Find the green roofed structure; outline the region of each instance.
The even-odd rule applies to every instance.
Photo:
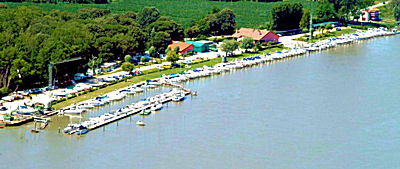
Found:
[[[208,52],[209,50],[209,44],[204,42],[189,41],[185,41],[186,43],[190,43],[193,44],[193,51],[196,52],[202,53],[203,52]]]

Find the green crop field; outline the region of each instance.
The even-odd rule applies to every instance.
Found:
[[[71,4],[67,3],[49,4],[44,3],[40,4],[30,3],[6,3],[8,7],[24,6],[38,6],[43,9],[49,11],[56,9],[72,12],[76,12],[78,9],[86,7],[109,8],[114,13],[122,13],[126,11],[138,11],[144,7],[153,6],[159,9],[162,15],[168,16],[184,26],[185,28],[189,26],[192,20],[198,19],[205,15],[215,7],[222,9],[223,8],[229,8],[233,10],[236,15],[236,19],[238,27],[251,27],[255,28],[264,23],[268,22],[271,8],[278,3],[283,3],[281,2],[268,2],[270,3],[260,2],[241,1],[235,2],[223,2],[204,0],[120,0],[106,4]],[[294,1],[301,1],[304,7],[309,9],[316,5],[316,3],[304,0],[291,0]]]

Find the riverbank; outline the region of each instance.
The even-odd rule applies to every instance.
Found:
[[[183,66],[180,68],[175,68],[163,70],[156,69],[158,68],[143,71],[143,75],[138,76],[134,76],[130,78],[115,84],[108,86],[104,88],[100,88],[86,94],[80,95],[52,105],[52,108],[57,110],[69,106],[69,105],[78,103],[88,99],[103,95],[110,92],[114,91],[118,89],[126,87],[132,84],[138,83],[144,81],[160,77],[163,75],[166,75],[180,73],[187,70],[197,68],[201,68],[204,66],[212,66],[222,62],[222,58],[213,58],[215,59],[206,60],[202,62],[198,63],[192,64],[188,67]],[[226,61],[233,61],[233,60],[251,56],[256,55],[271,53],[284,50],[285,48],[277,46],[279,47],[265,48],[264,50],[256,52],[243,53],[232,57],[228,57]]]
[[[93,89],[94,91],[85,92],[73,95],[73,97],[69,97],[58,103],[52,106],[56,109],[61,109],[66,107],[72,104],[76,104],[108,93],[113,92],[133,84],[143,82],[147,80],[159,78],[163,75],[177,74],[178,73],[186,72],[191,69],[200,68],[207,66],[214,66],[218,64],[219,68],[217,69],[226,69],[225,66],[231,68],[236,68],[236,62],[241,67],[249,65],[258,64],[258,60],[264,62],[264,61],[268,62],[309,52],[313,51],[326,49],[337,45],[350,43],[356,40],[360,40],[378,36],[392,35],[394,33],[378,29],[374,31],[376,32],[370,31],[371,32],[360,33],[360,36],[353,35],[355,34],[343,36],[329,40],[320,41],[315,43],[310,43],[302,48],[296,48],[288,50],[283,50],[283,48],[269,49],[261,52],[255,53],[246,53],[233,57],[228,57],[228,64],[220,64],[222,59],[218,58],[208,60],[193,64],[189,67],[176,68],[164,70],[154,69],[149,70],[145,71],[143,75],[131,77],[117,81],[102,87],[97,87]],[[262,57],[248,57],[253,55]],[[271,52],[269,53],[259,54],[263,52]],[[256,64],[250,61],[257,61]]]

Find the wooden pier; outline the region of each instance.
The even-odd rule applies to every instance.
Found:
[[[113,117],[112,118],[102,122],[92,125],[88,126],[89,131],[90,130],[94,130],[101,127],[128,117],[139,113],[145,110],[149,109],[155,105],[155,103],[145,106],[138,109],[135,109],[131,111],[124,113],[118,115]],[[183,90],[183,94],[186,96],[190,94],[191,94],[190,90],[183,87],[184,86],[177,85],[170,83],[166,84]],[[172,96],[159,101],[163,104],[164,104],[172,101],[172,97],[174,96]],[[74,130],[69,133],[72,134],[74,133],[78,130]]]

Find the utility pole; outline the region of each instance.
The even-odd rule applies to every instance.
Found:
[[[313,29],[312,23],[313,25],[312,18],[312,12],[310,12],[310,23],[309,27],[310,37],[310,44],[312,41],[313,36],[312,27]]]
[[[48,66],[49,66],[49,71],[48,69],[49,75],[49,80],[48,85],[49,89],[52,89],[53,77],[53,72],[52,74],[53,70],[53,65],[51,61]]]

